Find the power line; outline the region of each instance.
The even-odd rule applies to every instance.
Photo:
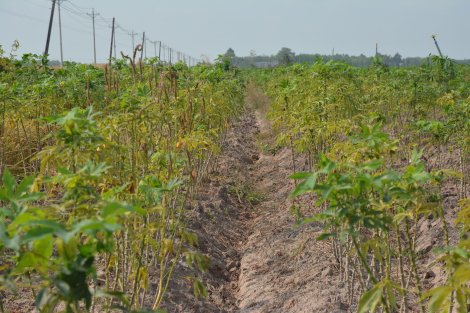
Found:
[[[61,7],[66,11],[64,13],[81,25],[90,28],[93,26],[83,23],[71,15],[75,15],[90,22],[91,20],[90,14],[82,10],[93,10],[90,8],[86,8],[80,7],[69,1],[67,3],[74,7],[72,8],[63,3]],[[147,42],[154,43],[158,41],[152,41],[145,35],[145,39],[137,33],[132,32],[121,25],[116,22],[114,32],[118,32],[122,35],[126,35],[131,36],[135,35],[145,43]],[[49,23],[48,21],[0,8],[0,12],[1,12],[33,21],[43,23]],[[110,21],[114,19],[104,19],[100,13],[96,13],[95,17],[99,17],[101,21],[95,20],[95,30],[97,28],[102,30],[107,28],[111,28]],[[86,30],[76,28],[62,24],[63,28],[76,32],[89,35],[93,35],[93,32]],[[173,53],[177,54],[178,59],[185,59],[188,57],[197,60],[173,49],[169,49],[170,61]],[[39,7],[50,9],[44,6],[36,4],[27,0],[22,0]],[[126,47],[128,45],[120,42],[119,42],[114,39],[114,42]],[[95,34],[95,36],[103,39],[108,40],[108,38]],[[164,49],[163,51],[165,55],[165,47],[170,47],[159,42]],[[59,23],[53,23],[53,25],[57,25]],[[98,25],[101,27],[96,27]]]
[[[67,7],[69,6],[64,5],[64,8],[70,12],[79,16],[84,17],[85,17],[87,13],[85,12],[79,12],[73,9],[74,8]]]
[[[50,8],[45,6],[39,5],[35,3],[31,2],[27,0],[22,0],[24,1],[39,7],[44,7],[42,8],[50,9]]]
[[[70,14],[67,12],[63,12],[65,13],[71,18],[73,19],[80,24],[87,27],[91,27],[90,26],[83,23],[75,18]],[[64,8],[63,6],[62,8]]]
[[[28,16],[14,12],[5,9],[1,9],[0,7],[0,11],[4,11],[2,12],[12,15],[29,19],[35,21],[46,23],[48,23],[48,21],[43,20],[36,18]]]
[[[80,10],[83,10],[81,9],[86,10],[90,10],[93,8],[88,8],[80,7],[76,5],[71,2],[69,2],[70,4]]]
[[[15,16],[20,17],[33,21],[48,24],[49,22],[45,20],[43,20],[29,16],[21,14],[4,9],[0,9],[0,11],[2,11],[5,13]],[[81,33],[90,35],[93,32],[78,29],[62,24],[62,27],[66,29]],[[107,40],[109,39],[102,36],[96,35],[96,36]],[[115,42],[119,44],[125,46],[125,44],[118,41]],[[58,25],[58,23],[54,21],[53,25]]]

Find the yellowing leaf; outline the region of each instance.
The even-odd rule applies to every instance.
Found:
[[[162,240],[162,244],[161,253],[162,257],[165,257],[167,252],[171,254],[174,253],[174,246],[173,242],[169,239],[164,239]]]

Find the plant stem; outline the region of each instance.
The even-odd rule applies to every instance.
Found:
[[[400,279],[402,288],[405,289],[405,281],[403,267],[403,262],[402,251],[400,234],[400,230],[399,226],[396,222],[395,224],[396,228],[396,237],[398,249],[398,257],[399,265],[398,263],[400,274]],[[408,313],[408,307],[406,295],[406,290],[403,290],[404,293],[403,298],[404,313]]]
[[[418,289],[418,298],[420,298],[422,294],[422,289],[420,284],[420,280],[418,275],[418,271],[416,265],[414,250],[412,246],[411,239],[409,233],[408,218],[406,218],[405,221],[405,232],[407,237],[409,254],[415,278],[416,285]],[[420,301],[420,309],[421,313],[425,313],[424,303]]]
[[[142,239],[141,246],[140,255],[138,261],[138,265],[135,276],[134,284],[134,288],[132,297],[129,308],[132,308],[133,303],[134,303],[137,287],[138,280],[140,276],[140,270],[143,254],[143,252],[145,244],[145,234]]]
[[[354,244],[356,251],[360,258],[363,264],[370,276],[370,278],[374,284],[374,285],[378,283],[373,275],[371,270],[367,264],[365,257],[361,253],[358,245],[357,242],[353,236],[352,239],[352,240]],[[383,307],[387,313],[389,313],[390,312],[386,302],[382,294],[381,299],[381,300]]]
[[[19,142],[19,146],[21,153],[22,160],[25,174],[25,178],[27,175],[27,171],[26,166],[25,159],[23,151],[23,148],[21,144],[21,141],[19,127],[19,123],[17,119],[16,125],[18,141]]]

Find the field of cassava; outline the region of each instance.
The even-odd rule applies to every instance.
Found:
[[[221,56],[215,65],[166,64],[157,59],[135,60],[140,46],[131,54],[102,67],[68,62],[65,68],[51,69],[44,56],[26,55],[17,62],[4,55],[0,60],[0,156],[2,181],[0,191],[0,312],[423,312],[467,312],[470,301],[470,238],[469,164],[470,160],[470,68],[441,57],[427,58],[420,67],[387,67],[376,57],[369,68],[357,68],[337,61],[297,64],[269,69],[237,69]]]

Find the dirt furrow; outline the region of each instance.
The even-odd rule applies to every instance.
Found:
[[[294,229],[296,218],[314,215],[311,196],[303,196],[294,201],[288,197],[295,187],[293,180],[287,177],[293,173],[292,154],[290,148],[282,148],[274,155],[266,151],[260,151],[256,141],[273,141],[273,134],[268,122],[258,113],[248,114],[234,122],[219,157],[217,171],[211,174],[211,179],[202,186],[188,229],[199,236],[199,248],[186,247],[200,252],[211,259],[212,263],[205,273],[196,268],[188,268],[182,256],[175,269],[177,277],[196,276],[207,286],[208,298],[193,298],[190,280],[175,278],[170,284],[163,308],[170,312],[346,312],[350,309],[345,305],[346,288],[339,278],[339,271],[333,256],[332,248],[328,242],[317,242],[314,238],[321,234],[322,224],[313,222]],[[306,160],[299,155],[295,155],[296,171],[308,171]],[[150,286],[157,283],[155,278]]]

